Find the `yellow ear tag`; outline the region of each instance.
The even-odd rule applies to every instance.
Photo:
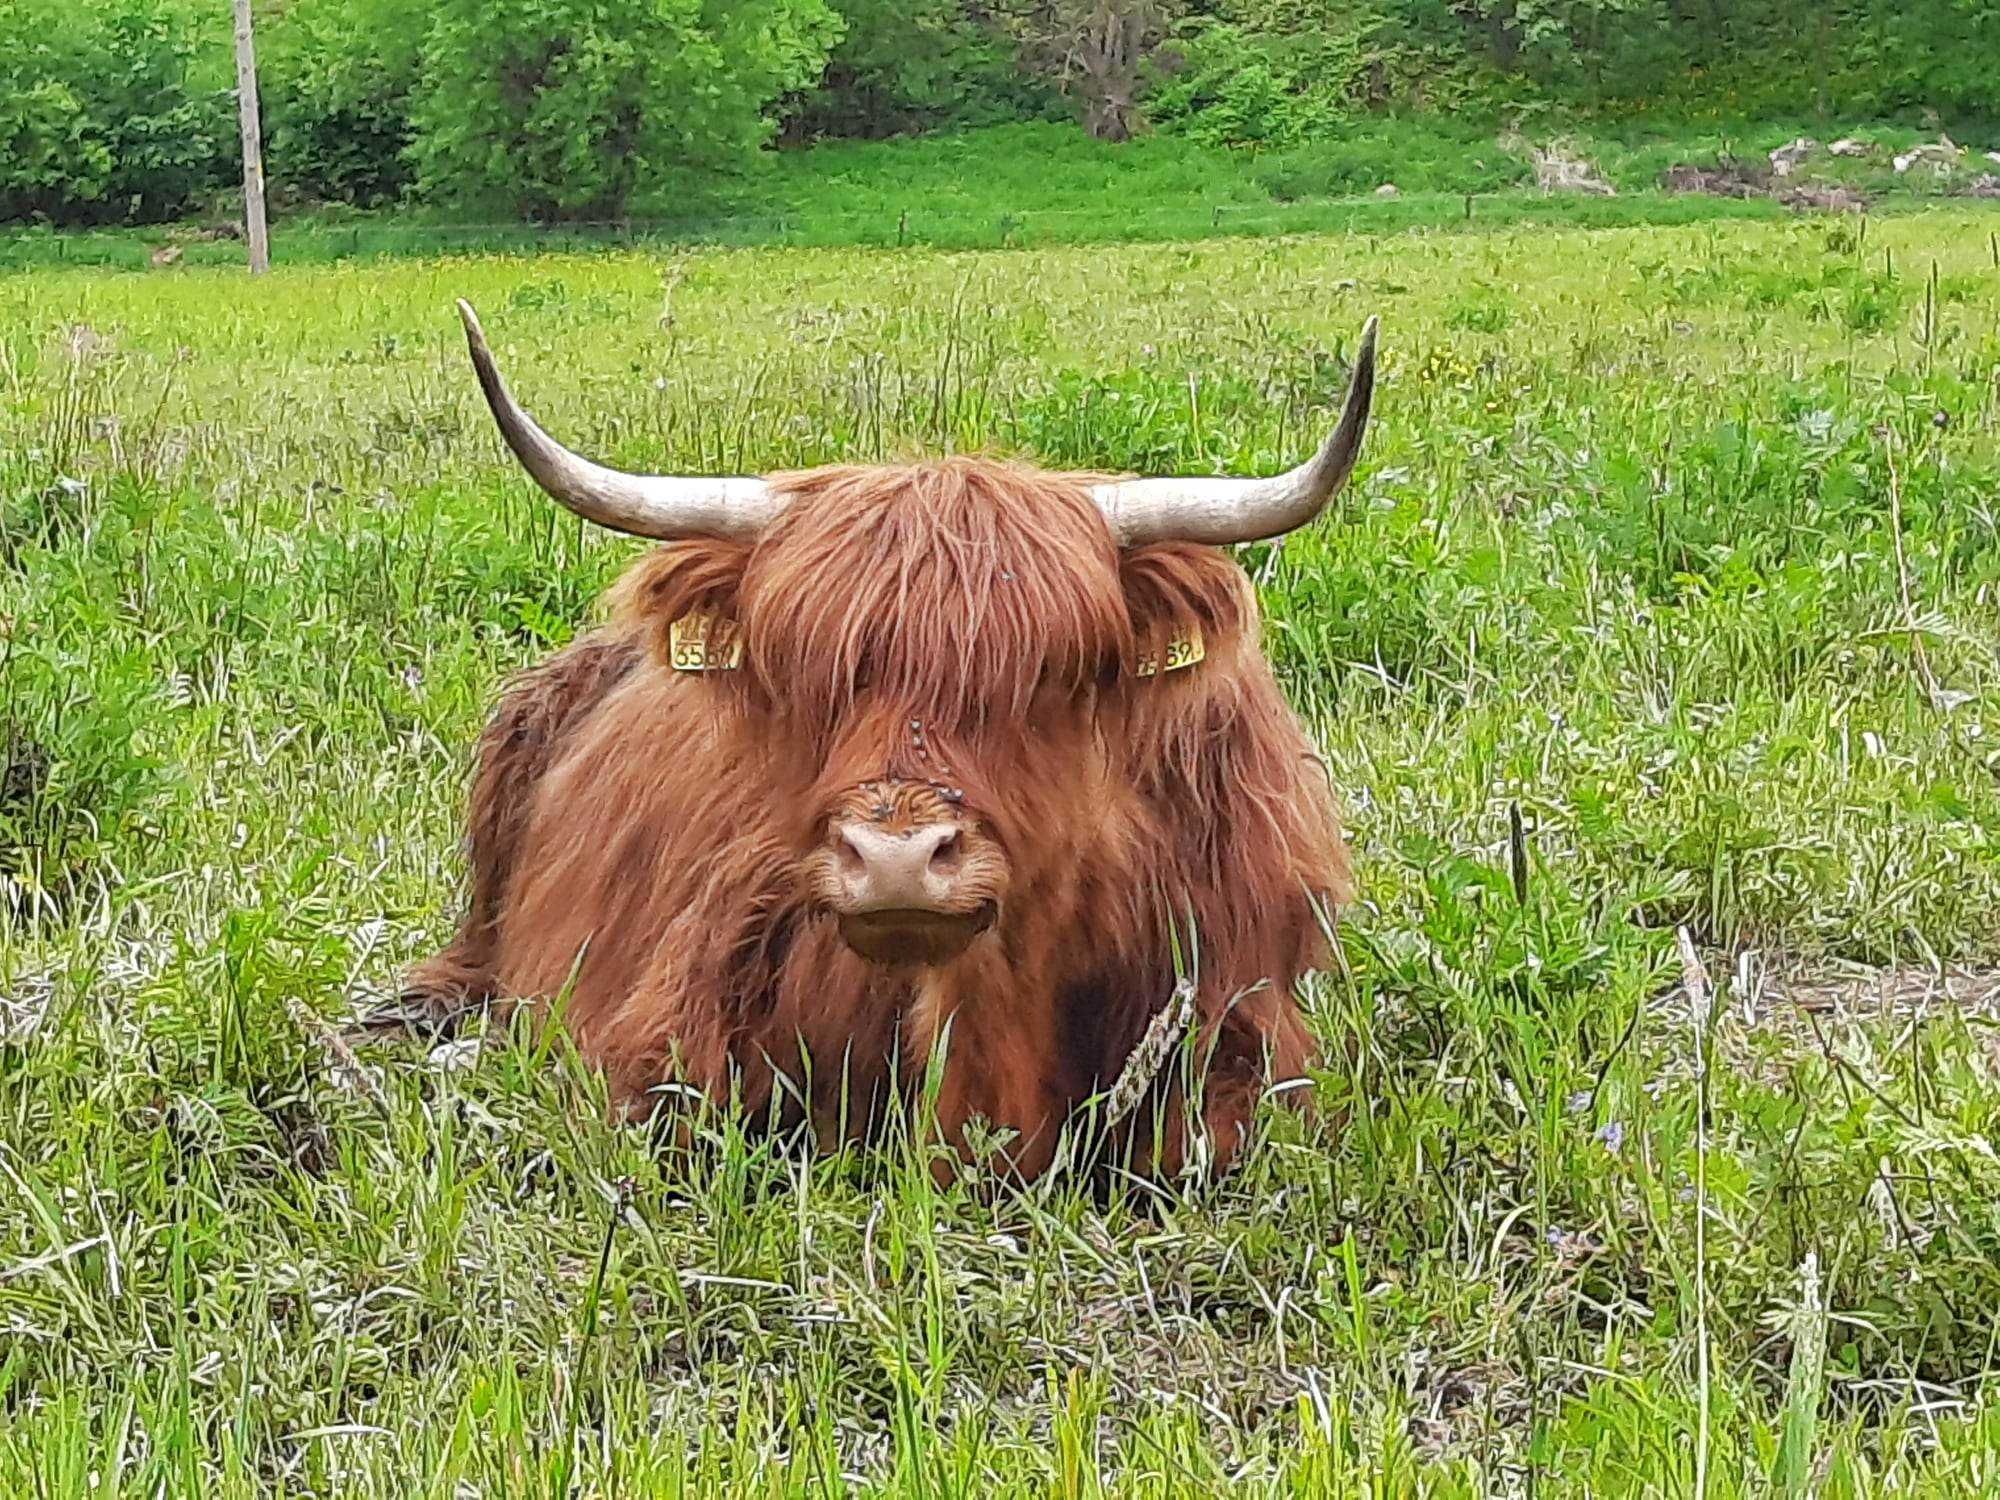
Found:
[[[1138,658],[1133,669],[1135,677],[1149,677],[1190,667],[1202,661],[1205,656],[1205,645],[1199,627],[1190,624],[1186,630],[1172,637],[1166,645],[1163,664],[1159,656],[1149,653]]]
[[[740,634],[730,630],[719,643],[712,638],[714,622],[710,615],[691,614],[675,620],[670,625],[669,640],[671,665],[675,670],[693,672],[733,669],[741,665],[745,649]]]

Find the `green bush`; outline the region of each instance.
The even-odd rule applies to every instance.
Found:
[[[181,214],[228,181],[234,107],[225,70],[203,60],[206,53],[227,64],[227,21],[177,0],[0,0],[0,35],[26,43],[0,50],[0,219],[44,218],[61,223],[149,221]]]
[[[775,99],[817,77],[839,32],[839,19],[820,0],[439,0],[432,12],[414,110],[419,187],[428,197],[543,220],[607,220],[670,199],[693,171],[738,163],[772,132],[765,110]]]
[[[1780,0],[1736,0],[1702,27],[1684,27],[1684,67],[1647,78],[1628,66],[1608,71],[1602,104],[1610,109],[1660,108],[1738,116],[1818,111],[1828,115],[1937,115],[1948,121],[1990,121],[2000,114],[2000,72],[1992,63],[2000,51],[2000,9],[1985,0],[1845,0],[1801,12]]]
[[[61,218],[72,205],[94,204],[105,198],[112,174],[111,148],[94,126],[88,106],[69,85],[52,77],[24,78],[24,63],[33,64],[50,49],[40,46],[16,55],[0,94],[0,196],[6,217],[24,217],[32,213]]]
[[[260,71],[273,191],[301,199],[375,206],[400,198],[414,179],[407,155],[414,139],[411,110],[423,33],[404,19],[405,8],[394,0],[294,0],[260,39]]]
[[[1359,105],[1367,74],[1366,39],[1354,33],[1305,37],[1251,32],[1227,21],[1212,21],[1192,27],[1183,37],[1175,70],[1151,94],[1148,113],[1159,126],[1210,145],[1292,146],[1328,135]]]
[[[1271,0],[1226,0],[1183,28],[1171,66],[1159,69],[1146,106],[1157,125],[1211,144],[1278,149],[1340,138],[1358,116],[1387,109],[1487,120],[1559,109],[1611,118],[1645,114],[1733,120],[1814,113],[1833,131],[1838,120],[1898,115],[1982,123],[2000,114],[2000,7],[1984,0],[1836,0],[1805,15],[1785,0],[1722,0],[1695,13],[1646,0],[1385,0],[1361,8]]]
[[[844,30],[820,77],[787,100],[784,129],[788,139],[846,138],[875,139],[908,132],[982,125],[1050,115],[1056,102],[1052,90],[1017,67],[1013,46],[1000,33],[974,19],[958,0],[833,0]]]

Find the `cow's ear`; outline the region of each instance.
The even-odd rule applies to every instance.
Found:
[[[1136,675],[1149,677],[1195,664],[1232,646],[1254,619],[1254,597],[1243,571],[1225,555],[1212,548],[1175,542],[1139,547],[1121,554],[1121,582],[1133,628],[1134,658],[1126,667]]]
[[[667,543],[644,556],[621,577],[609,595],[614,625],[644,638],[665,664],[686,666],[691,649],[702,658],[693,665],[711,668],[733,664],[740,652],[736,605],[751,548],[746,544],[713,539]]]

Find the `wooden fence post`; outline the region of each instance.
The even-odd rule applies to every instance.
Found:
[[[246,232],[251,273],[260,275],[269,269],[269,251],[265,204],[265,184],[261,145],[261,130],[250,0],[234,0],[235,43],[242,145]]]

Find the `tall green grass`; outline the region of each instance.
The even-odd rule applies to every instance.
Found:
[[[0,284],[0,1492],[30,1494],[1345,1494],[1690,1494],[1785,1494],[1980,1493],[2000,1462],[1994,1351],[2000,1295],[2000,1084],[1990,1008],[2000,941],[1999,278],[1982,217],[1942,211],[1888,221],[1314,238],[960,254],[813,250],[466,257],[238,274],[27,273]],[[579,447],[632,466],[743,470],[979,447],[1065,465],[1250,472],[1295,457],[1330,421],[1354,332],[1379,311],[1387,362],[1365,468],[1336,515],[1282,545],[1242,549],[1266,605],[1268,645],[1349,806],[1364,897],[1341,926],[1343,965],[1308,996],[1330,1056],[1313,1121],[1279,1112],[1241,1174],[1098,1202],[1061,1179],[1019,1196],[937,1186],[907,1144],[813,1161],[717,1119],[685,1156],[600,1124],[600,1089],[554,1035],[496,1035],[486,1050],[372,1049],[359,1079],[329,1037],[349,1006],[450,930],[465,756],[502,676],[570,637],[635,545],[585,530],[529,492],[479,409],[449,303],[471,296],[526,402]],[[1674,934],[1684,928],[1715,984],[1693,1026]]]

